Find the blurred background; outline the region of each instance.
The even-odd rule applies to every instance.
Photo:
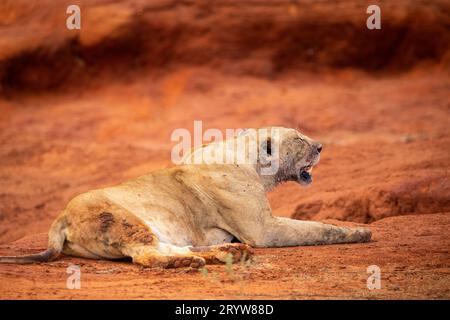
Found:
[[[176,128],[193,129],[193,120],[202,120],[204,128],[240,128],[278,125],[295,128],[324,143],[321,164],[315,169],[313,186],[304,190],[294,183],[287,183],[271,193],[269,198],[275,214],[302,219],[333,219],[370,223],[389,216],[443,212],[450,211],[449,61],[450,2],[446,1],[393,1],[234,0],[200,1],[84,0],[1,0],[0,9],[0,243],[12,242],[28,233],[46,232],[52,220],[72,197],[87,190],[113,184],[170,165],[171,133]],[[81,7],[81,30],[67,30],[66,7],[75,3]],[[372,3],[381,7],[381,30],[368,30],[366,9]]]

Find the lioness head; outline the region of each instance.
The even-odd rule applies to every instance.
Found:
[[[312,168],[320,161],[320,153],[322,149],[322,145],[318,142],[313,140],[294,129],[276,127],[275,129],[279,130],[279,134],[271,135],[262,142],[262,146],[265,150],[268,157],[278,157],[279,164],[278,169],[274,174],[275,183],[287,181],[295,181],[302,185],[309,185],[312,181]],[[278,143],[278,155],[274,154],[274,145]],[[277,159],[269,159],[273,161],[277,161]]]
[[[216,142],[204,145],[189,152],[185,155],[181,162],[183,164],[222,164],[245,165],[254,166],[257,172],[263,181],[265,189],[269,190],[281,182],[288,181],[295,181],[303,185],[309,185],[312,181],[312,167],[319,162],[320,154],[322,148],[321,144],[313,140],[294,129],[281,127],[265,127],[265,128],[241,130],[237,135],[232,138],[224,140],[216,139]]]

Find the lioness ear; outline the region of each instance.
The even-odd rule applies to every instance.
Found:
[[[272,139],[269,137],[266,138],[266,139],[262,141],[260,147],[262,151],[262,153],[260,150],[260,153],[263,157],[267,155],[268,157],[272,156]]]
[[[266,140],[265,145],[265,149],[268,156],[271,156],[272,154],[272,141],[270,137],[269,136]]]

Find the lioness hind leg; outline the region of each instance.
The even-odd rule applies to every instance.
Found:
[[[228,243],[210,246],[190,247],[179,247],[169,244],[161,243],[156,247],[139,247],[131,248],[128,253],[132,258],[133,262],[148,267],[153,267],[174,268],[183,267],[200,268],[206,264],[217,264],[226,263],[230,254],[232,263],[250,260],[253,255],[253,249],[248,245],[241,243]]]
[[[102,198],[95,198],[96,201],[88,202],[83,202],[78,206],[71,205],[64,213],[64,217],[67,221],[68,226],[65,231],[66,235],[66,239],[63,252],[70,255],[96,259],[100,258],[105,259],[121,259],[129,256],[126,252],[127,248],[132,247],[156,247],[158,244],[158,239],[148,226],[138,218],[123,208],[109,202]]]
[[[180,252],[174,252],[164,253],[158,250],[162,248],[157,248],[153,246],[144,246],[140,247],[135,247],[127,248],[126,253],[128,255],[132,258],[134,264],[135,263],[147,267],[175,268],[184,267],[199,268],[205,265],[205,259],[196,255],[187,252],[181,248]]]
[[[242,261],[250,260],[254,254],[253,250],[249,245],[241,243],[226,243],[224,244],[214,245],[210,246],[196,247],[190,247],[189,249],[197,255],[205,259],[207,264],[215,264],[226,263],[229,255],[231,255],[232,262],[235,263]]]

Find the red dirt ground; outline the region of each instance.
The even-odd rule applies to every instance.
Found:
[[[337,6],[334,1],[315,2],[305,1],[293,6],[290,1],[250,1],[244,5],[235,1],[218,1],[216,6],[188,2],[154,1],[150,6],[144,1],[80,1],[87,14],[79,36],[54,26],[64,22],[65,1],[6,1],[0,5],[0,47],[0,255],[38,252],[46,247],[45,233],[58,213],[72,197],[87,190],[117,183],[170,165],[171,133],[176,128],[193,129],[193,120],[202,120],[205,128],[239,128],[278,125],[294,127],[324,144],[320,165],[315,168],[312,186],[305,189],[294,183],[284,184],[268,195],[275,215],[350,225],[364,224],[373,231],[373,242],[365,244],[259,249],[254,262],[250,266],[235,265],[231,272],[223,266],[208,266],[208,276],[193,270],[146,270],[127,262],[94,261],[64,257],[54,262],[36,265],[0,265],[0,298],[5,299],[89,299],[206,299],[219,298],[254,299],[449,299],[450,295],[450,103],[448,31],[445,26],[450,11],[445,1],[436,1],[435,6],[400,1],[382,2],[386,29],[377,37],[357,30],[366,17],[364,4],[354,0]],[[66,289],[68,264],[81,265],[81,290]],[[381,269],[381,290],[367,290],[367,266],[378,265]],[[332,30],[345,26],[345,33]],[[339,9],[340,15],[329,14]]]
[[[2,265],[1,270],[2,299],[40,298],[45,299],[235,299],[417,299],[423,298],[448,299],[450,278],[448,265],[450,216],[446,214],[415,215],[413,220],[406,216],[383,219],[370,225],[374,233],[374,241],[366,244],[268,249],[257,249],[255,260],[250,266],[236,265],[228,272],[224,266],[208,266],[208,275],[186,269],[156,270],[142,268],[127,262],[95,261],[65,257],[51,263],[29,266]],[[46,244],[45,233],[26,237],[16,242],[2,246],[1,253],[30,252],[44,248]],[[66,288],[67,275],[66,268],[71,264],[81,265],[81,288],[70,290]],[[381,290],[368,290],[366,285],[367,277],[367,266],[376,264],[381,268]]]

